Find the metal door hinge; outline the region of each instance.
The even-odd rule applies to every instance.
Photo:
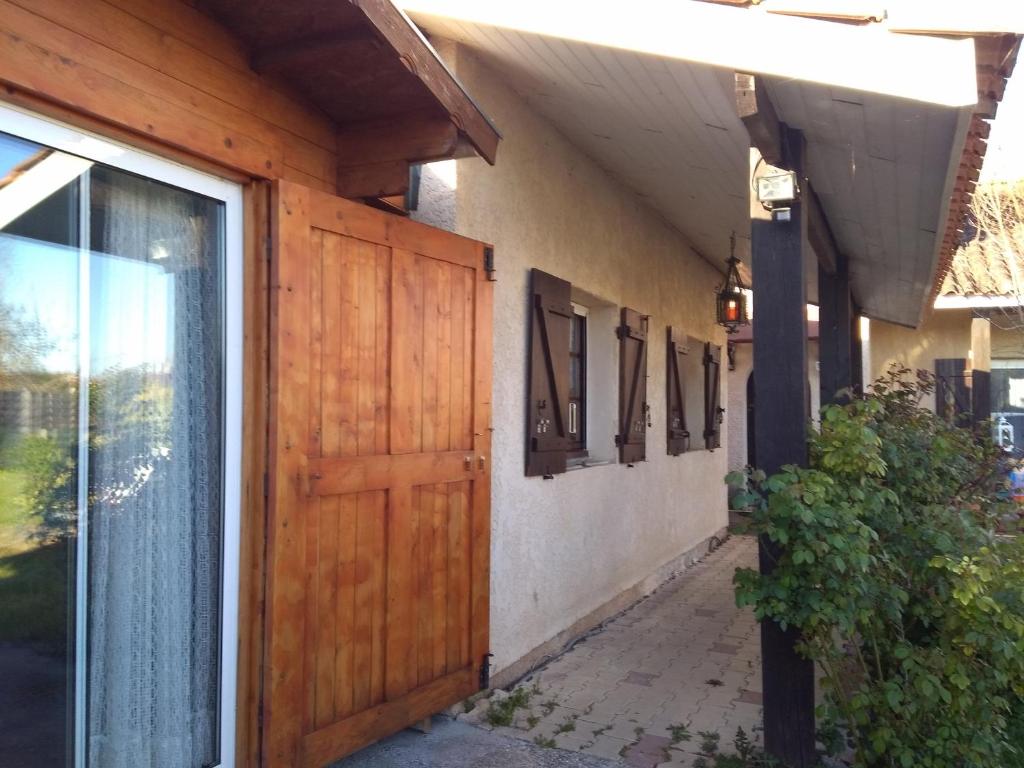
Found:
[[[483,252],[483,268],[489,281],[496,281],[495,273],[496,271],[495,267],[494,248],[490,246],[485,246]]]
[[[490,663],[489,659],[493,657],[492,653],[488,652],[483,655],[479,671],[479,690],[487,690],[490,686]]]

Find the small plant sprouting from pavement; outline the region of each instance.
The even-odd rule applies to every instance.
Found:
[[[539,722],[541,718],[538,715],[532,714],[527,717],[526,722],[528,727],[527,730],[532,730]]]
[[[493,726],[511,726],[517,710],[527,707],[533,694],[528,688],[520,687],[511,692],[507,697],[495,702],[492,698],[492,703],[486,714],[486,721]]]
[[[682,742],[687,742],[692,739],[692,735],[688,729],[688,724],[677,724],[673,725],[670,725],[668,729],[670,734],[671,745],[675,745]]]
[[[612,726],[610,725],[606,725],[592,731],[593,736],[597,737],[606,732],[607,731],[611,730]]]
[[[697,734],[701,737],[700,752],[706,755],[714,755],[718,751],[720,739],[720,735],[716,732],[712,731],[701,731]]]
[[[725,684],[720,680],[715,678],[712,678],[705,681],[705,684],[714,687],[720,687]]]
[[[546,737],[542,735],[538,735],[533,740],[536,745],[547,748],[556,748],[557,744],[554,738],[550,737]]]
[[[573,714],[566,717],[564,721],[554,730],[554,735],[575,731],[576,727],[576,721],[579,715]]]
[[[549,716],[553,711],[557,705],[557,699],[551,698],[541,704],[541,708],[543,712],[544,716]]]

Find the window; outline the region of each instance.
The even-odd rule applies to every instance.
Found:
[[[576,304],[572,304],[573,313],[569,325],[570,330],[568,351],[569,361],[569,409],[568,418],[569,458],[587,456],[586,430],[587,412],[587,308]]]
[[[32,727],[26,734],[22,712],[0,712],[0,750],[6,766],[69,766],[99,768],[109,765],[207,767],[233,764],[240,460],[241,248],[240,192],[237,186],[13,110],[0,108],[0,449],[0,673],[11,697],[31,713]]]

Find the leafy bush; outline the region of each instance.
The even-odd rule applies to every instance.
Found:
[[[735,577],[738,604],[754,606],[758,619],[801,630],[800,652],[820,664],[825,700],[818,713],[824,724],[840,722],[849,736],[856,766],[1024,767],[1024,538],[995,535],[996,523],[1008,511],[1000,498],[1006,472],[999,453],[988,440],[951,425],[918,405],[935,384],[926,373],[908,381],[909,370],[895,369],[873,387],[873,394],[823,409],[820,429],[811,435],[809,468],[789,466],[769,478],[756,471],[730,481],[747,482],[752,532],[764,537],[776,564],[770,576],[743,569]]]

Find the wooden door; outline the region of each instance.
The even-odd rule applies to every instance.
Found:
[[[264,702],[264,762],[270,766],[321,766],[465,698],[480,688],[480,668],[488,649],[491,338],[492,289],[484,268],[482,244],[290,183],[278,182],[273,201],[270,450]]]

